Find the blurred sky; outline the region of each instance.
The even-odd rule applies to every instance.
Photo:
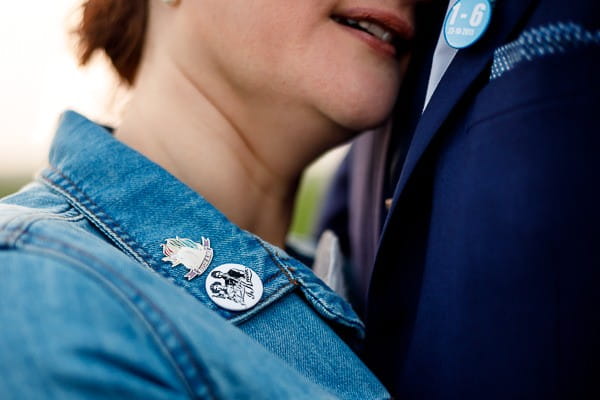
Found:
[[[92,68],[78,69],[72,50],[72,41],[68,34],[77,18],[77,11],[80,0],[29,0],[11,1],[3,0],[0,20],[0,179],[16,175],[29,176],[44,165],[48,146],[58,117],[64,108],[74,108],[93,117],[100,117],[104,121],[110,122],[105,110],[109,104],[111,89],[115,87],[114,81],[102,63],[96,63]]]

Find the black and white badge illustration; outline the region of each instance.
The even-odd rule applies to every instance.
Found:
[[[206,280],[206,289],[212,301],[221,307],[228,310],[237,311],[246,310],[255,306],[259,301],[263,293],[263,288],[262,281],[252,269],[239,264],[224,264],[212,270]]]

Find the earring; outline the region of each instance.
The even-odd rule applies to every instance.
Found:
[[[163,2],[164,3],[170,6],[177,6],[180,2],[180,0],[162,0]]]

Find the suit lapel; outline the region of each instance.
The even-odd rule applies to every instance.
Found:
[[[427,256],[420,247],[429,235],[427,225],[422,223],[430,213],[425,203],[421,209],[401,209],[400,204],[411,205],[411,201],[402,201],[403,193],[410,193],[406,189],[411,176],[436,135],[457,106],[474,89],[478,79],[490,64],[495,49],[511,39],[511,33],[515,31],[538,0],[497,0],[490,27],[483,38],[472,47],[458,52],[417,124],[394,194],[394,202],[386,220],[380,241],[369,289],[366,317],[367,335],[365,350],[367,363],[385,384],[393,386],[398,372],[389,367],[389,354],[402,358],[411,339],[411,329],[418,307],[421,286],[423,257]],[[417,188],[425,197],[430,189],[426,186]]]
[[[497,0],[494,12],[490,26],[484,37],[472,47],[459,51],[441,81],[430,102],[416,127],[394,194],[394,209],[398,199],[402,194],[415,168],[438,131],[462,98],[477,79],[487,68],[493,57],[494,50],[508,40],[512,32],[518,27],[520,22],[532,8],[538,0]],[[394,214],[393,207],[389,216]],[[389,221],[386,221],[386,226],[386,230]]]

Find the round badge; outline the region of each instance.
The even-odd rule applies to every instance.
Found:
[[[444,27],[444,36],[446,41],[449,46],[457,49],[462,49],[470,46],[479,40],[486,31],[490,22],[492,13],[492,7],[489,0],[459,0],[450,10],[445,20]]]
[[[263,285],[259,276],[251,269],[243,265],[237,264],[223,264],[213,269],[208,276],[206,280],[206,290],[212,301],[222,308],[232,311],[241,311],[249,309],[255,306],[260,300],[263,294]]]

